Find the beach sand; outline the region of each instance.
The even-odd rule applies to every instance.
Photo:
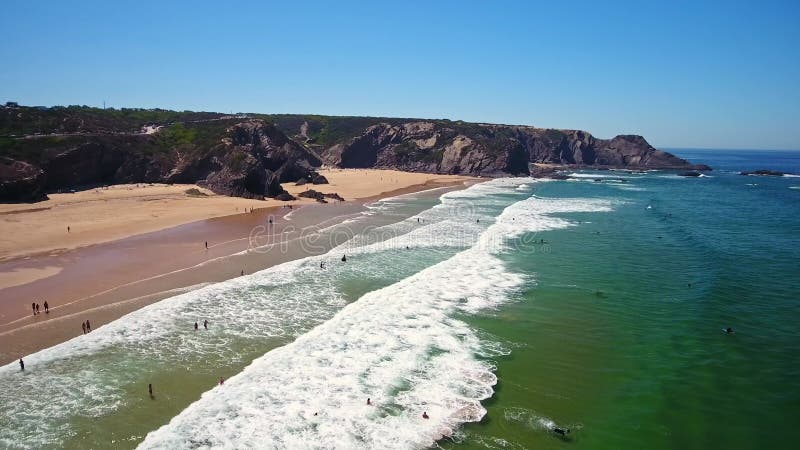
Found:
[[[146,185],[118,186],[69,194],[52,194],[50,200],[35,204],[0,205],[2,232],[0,240],[0,364],[71,338],[81,333],[80,322],[90,318],[94,328],[151,303],[207,283],[221,281],[308,255],[309,251],[299,245],[288,245],[284,251],[238,253],[253,247],[254,230],[262,229],[271,217],[275,224],[265,234],[290,241],[302,235],[304,231],[327,227],[363,211],[365,202],[388,196],[447,186],[456,189],[479,178],[373,170],[321,170],[331,183],[326,185],[284,186],[293,195],[310,188],[325,193],[336,192],[348,201],[322,205],[308,199],[288,203],[300,206],[289,210],[285,203],[270,199],[263,201],[218,196],[188,197],[184,192],[193,185]],[[49,303],[51,313],[33,316],[30,309],[32,301]],[[326,251],[337,242],[331,242],[317,250]],[[291,211],[291,219],[282,217]]]
[[[288,203],[272,199],[258,200],[221,196],[194,185],[135,184],[131,185],[118,185],[65,194],[49,194],[50,200],[32,204],[0,204],[0,261],[37,254],[59,252],[84,246],[106,242],[200,220],[242,213],[251,209],[282,207]],[[283,185],[293,196],[310,188],[325,193],[335,192],[347,200],[354,200],[430,182],[451,182],[470,179],[467,177],[403,172],[387,170],[349,169],[320,170],[331,182],[327,185],[313,185],[295,186],[292,182]],[[16,276],[7,275],[0,277],[0,288],[41,276],[47,276],[46,272],[34,273],[17,272]],[[288,204],[298,205],[316,203],[313,199],[300,198]],[[190,196],[185,192],[190,189],[196,189],[206,196]]]

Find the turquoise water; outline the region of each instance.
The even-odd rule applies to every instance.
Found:
[[[800,173],[800,153],[677,151],[677,154],[718,169],[702,178],[684,178],[668,173],[586,172],[569,181],[498,180],[442,196],[414,195],[377,202],[358,222],[369,224],[377,217],[393,219],[325,255],[291,263],[189,293],[152,305],[82,337],[27,357],[24,375],[13,364],[0,368],[0,448],[189,448],[200,447],[319,448],[702,448],[789,448],[800,437],[792,423],[800,410],[800,340],[795,336],[800,312],[797,300],[800,223],[800,178],[743,177],[736,172],[764,168]],[[195,332],[187,324],[211,317],[211,330]],[[565,438],[552,433],[554,425],[572,430]],[[155,399],[147,397],[146,383],[154,383]],[[721,332],[730,325],[736,334]]]
[[[800,205],[799,178],[742,177],[736,172],[764,167],[800,173],[800,153],[785,153],[689,151],[680,155],[718,168],[707,177],[691,179],[656,173],[641,175],[620,174],[628,183],[563,182],[543,184],[536,194],[549,197],[601,197],[622,200],[612,214],[575,214],[572,219],[588,222],[573,228],[542,233],[552,251],[528,255],[509,253],[504,258],[511,270],[535,274],[536,284],[527,286],[513,302],[488,317],[472,317],[468,322],[514,348],[510,355],[497,360],[498,388],[488,404],[487,420],[465,426],[456,448],[593,448],[706,449],[795,448],[800,433],[794,425],[800,411],[800,339],[797,334],[800,317],[798,264],[800,260]],[[548,431],[549,420],[572,430],[567,439],[560,439]],[[735,329],[733,336],[720,332],[727,325]]]

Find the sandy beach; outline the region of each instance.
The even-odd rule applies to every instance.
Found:
[[[65,194],[49,194],[50,200],[32,204],[0,204],[0,221],[3,231],[0,235],[0,261],[35,254],[67,250],[150,232],[200,220],[243,213],[251,209],[276,208],[287,204],[298,205],[315,203],[314,199],[300,198],[291,202],[283,202],[272,199],[260,200],[221,196],[194,185],[135,184],[112,186]],[[456,182],[470,177],[364,169],[331,169],[319,171],[331,184],[295,186],[293,182],[284,184],[284,188],[295,196],[309,188],[325,193],[337,193],[347,200],[355,200],[430,182]],[[18,273],[13,276],[0,273],[0,288],[36,279],[37,274]],[[195,196],[187,194],[188,189],[197,189],[203,195]],[[40,271],[38,276],[47,276],[48,272]]]
[[[289,246],[287,251],[236,255],[253,246],[252,231],[272,219],[274,223],[273,235],[292,240],[305,229],[322,228],[360,213],[364,203],[387,196],[447,186],[457,188],[480,180],[468,177],[377,170],[334,169],[321,171],[330,184],[297,186],[292,183],[283,186],[294,195],[309,188],[325,193],[339,193],[346,202],[320,204],[310,199],[298,199],[291,210],[285,207],[287,203],[269,199],[263,201],[219,196],[192,185],[122,185],[67,194],[51,194],[50,200],[35,204],[1,204],[2,232],[0,240],[0,364],[81,334],[79,322],[91,316],[94,328],[146,305],[202,284],[221,281],[304,256],[308,250]],[[33,316],[29,308],[32,301],[42,303],[47,300],[52,312]],[[208,196],[188,196],[186,189],[197,188]],[[291,220],[282,218],[291,211]]]

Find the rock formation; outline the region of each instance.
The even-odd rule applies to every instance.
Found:
[[[2,201],[34,201],[43,199],[46,192],[116,183],[158,182],[171,183],[198,183],[219,194],[259,199],[264,197],[291,198],[280,183],[321,184],[329,182],[315,170],[323,163],[342,168],[378,168],[422,172],[496,176],[517,175],[560,177],[557,168],[595,168],[708,170],[650,146],[642,136],[623,135],[601,140],[584,131],[547,129],[524,126],[467,123],[462,121],[291,115],[224,115],[217,113],[134,109],[110,110],[77,106],[45,108],[17,106],[0,107],[0,157],[4,157],[0,177]]]

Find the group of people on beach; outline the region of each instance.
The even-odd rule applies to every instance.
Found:
[[[32,305],[32,311],[34,316],[40,314],[40,306],[37,302],[32,302],[31,307]],[[42,305],[44,309],[45,313],[49,314],[49,305],[46,300]]]
[[[82,326],[83,334],[87,334],[87,333],[91,332],[91,325],[89,320],[88,319],[84,322],[82,322]]]

